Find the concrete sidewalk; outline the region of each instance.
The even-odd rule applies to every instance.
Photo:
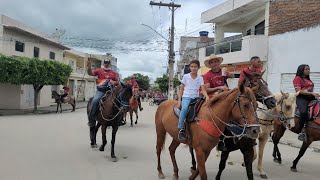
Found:
[[[32,114],[34,114],[32,109],[0,109],[0,116],[21,115]],[[55,113],[57,105],[55,104],[52,105],[47,107],[38,107],[38,114],[42,114]],[[87,104],[87,101],[81,101],[76,103],[76,109],[86,108]],[[62,110],[65,111],[70,111],[72,110],[72,106],[69,104],[62,104]],[[60,107],[59,110],[60,112]]]

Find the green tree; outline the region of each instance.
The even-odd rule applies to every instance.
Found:
[[[168,90],[169,76],[165,74],[164,73],[162,77],[160,77],[156,78],[155,84],[156,83],[157,83],[162,93],[163,92],[167,92]],[[174,78],[174,88],[180,85],[180,81],[176,78]]]
[[[37,112],[37,105],[38,95],[44,85],[59,85],[64,84],[67,82],[70,75],[72,71],[71,67],[65,64],[56,61],[50,60],[40,60],[36,58],[32,59],[24,57],[17,57],[0,55],[0,83],[5,83],[19,85],[28,84],[33,85],[34,91],[34,111]]]
[[[139,88],[143,90],[149,90],[150,86],[150,78],[147,76],[145,76],[139,73],[136,73],[132,75],[135,75],[136,80],[139,85]],[[124,79],[125,82],[129,80],[130,80],[130,76],[125,78]]]

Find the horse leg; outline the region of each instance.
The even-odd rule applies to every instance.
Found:
[[[98,130],[101,125],[98,123],[96,126],[92,127],[90,127],[90,136],[91,144],[90,142],[91,148],[97,148],[96,139],[96,135]]]
[[[173,180],[178,180],[179,177],[178,172],[179,171],[176,160],[175,155],[176,150],[177,148],[180,144],[181,143],[173,139],[171,145],[169,147],[170,154],[173,165],[174,174],[173,176]]]
[[[248,180],[253,180],[253,175],[252,166],[254,151],[252,146],[251,148],[245,149],[240,149],[244,157],[244,161],[246,169]]]
[[[190,169],[192,174],[194,174],[196,170],[196,162],[193,149],[190,145],[189,148],[189,150],[191,155],[192,161],[192,165],[191,169]]]
[[[136,119],[135,124],[139,123],[138,122],[138,111],[136,109],[135,113],[136,115]]]
[[[60,103],[60,113],[62,113],[62,103]]]
[[[106,130],[107,126],[106,125],[102,125],[101,130],[102,140],[102,144],[99,149],[100,151],[104,151],[105,146],[107,143],[106,134]]]
[[[200,179],[203,180],[207,180],[207,175],[205,167],[205,163],[210,153],[209,151],[209,153],[205,153],[202,149],[198,148],[194,150],[196,150],[196,156],[198,164],[198,167],[196,172],[189,177],[189,180],[195,180],[195,179],[200,173]]]
[[[279,127],[275,126],[274,128],[274,132],[272,136],[272,140],[274,145],[273,154],[274,159],[273,161],[280,164],[282,163],[281,154],[278,147],[278,143],[279,143],[282,136],[283,136],[286,129],[282,125]]]
[[[266,174],[263,170],[262,163],[264,151],[265,146],[268,140],[268,136],[267,135],[263,136],[260,140],[259,138],[259,150],[258,165],[258,170],[260,174],[260,177],[263,179],[268,179],[267,175]]]
[[[301,157],[303,156],[309,146],[312,142],[312,140],[308,138],[308,139],[305,143],[304,141],[301,147],[298,155],[294,161],[293,160],[293,164],[291,168],[291,171],[296,172],[297,172],[297,170],[296,166]]]
[[[230,152],[228,151],[222,151],[219,165],[219,171],[217,175],[216,176],[216,180],[220,180],[222,172],[225,168],[226,166],[226,162],[228,158]]]
[[[165,177],[162,171],[161,162],[160,155],[161,157],[161,152],[165,144],[166,134],[166,132],[161,121],[157,122],[157,119],[156,122],[156,127],[157,139],[156,150],[158,163],[157,167],[159,180],[160,179],[164,179]]]
[[[113,162],[116,162],[117,161],[117,157],[115,156],[114,149],[115,142],[116,138],[116,134],[118,130],[119,127],[117,123],[113,123],[116,124],[112,126],[112,133],[111,148],[111,157]]]
[[[133,122],[132,115],[133,117],[133,113],[130,109],[130,117],[131,123],[131,127],[133,127]]]
[[[57,105],[56,114],[58,112],[59,104],[58,102]]]

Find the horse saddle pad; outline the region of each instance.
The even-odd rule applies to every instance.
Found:
[[[310,120],[312,120],[319,121],[318,125],[319,123],[320,125],[320,117],[318,117],[320,112],[320,101],[316,100],[312,101],[311,101],[308,106],[308,113]],[[298,109],[299,108],[296,108],[295,115],[296,117],[300,117],[300,113]]]
[[[204,100],[205,100],[203,96],[198,98],[193,99],[189,105],[189,108],[186,119],[188,123],[194,122],[195,121],[195,117],[196,117],[201,107],[204,102]],[[178,108],[174,106],[174,108],[173,109],[176,116],[179,117],[181,109]]]

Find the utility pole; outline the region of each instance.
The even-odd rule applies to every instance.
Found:
[[[181,5],[173,3],[174,2],[168,3],[161,3],[163,2],[157,3],[151,1],[150,4],[151,5],[162,7],[161,6],[169,7],[169,10],[170,8],[172,14],[171,21],[170,35],[169,48],[169,62],[168,60],[169,67],[169,82],[168,95],[168,99],[173,99],[174,87],[173,88],[174,72],[174,67],[175,59],[174,61],[175,56],[174,49],[174,12],[177,8],[181,7]]]

